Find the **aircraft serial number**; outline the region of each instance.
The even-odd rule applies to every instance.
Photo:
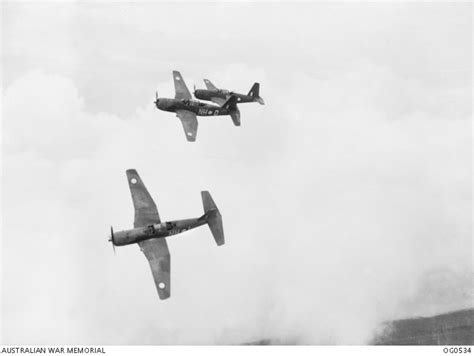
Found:
[[[200,108],[198,112],[199,115],[218,115],[219,111],[215,109],[201,108]]]

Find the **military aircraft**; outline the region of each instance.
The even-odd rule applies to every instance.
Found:
[[[223,89],[218,89],[209,79],[204,79],[205,84],[208,89],[196,89],[194,86],[194,96],[198,99],[204,100],[211,101],[219,105],[223,105],[225,101],[229,99],[232,95],[237,97],[237,103],[257,102],[264,106],[264,101],[259,95],[259,83],[254,83],[247,95],[233,92]]]
[[[230,115],[235,125],[240,127],[240,112],[237,107],[237,97],[232,95],[220,106],[203,103],[193,99],[179,71],[173,71],[173,76],[175,88],[175,99],[165,98],[158,98],[158,93],[156,96],[155,104],[158,109],[170,112],[175,112],[177,117],[181,120],[187,140],[192,142],[196,140],[198,124],[196,116],[207,116]]]
[[[201,191],[204,211],[204,215],[198,218],[161,222],[156,206],[139,175],[135,169],[130,169],[126,172],[135,211],[134,228],[129,230],[114,232],[112,226],[110,239],[115,251],[115,246],[123,246],[137,243],[149,262],[156,287],[160,299],[170,298],[170,255],[166,238],[206,224],[208,225],[218,246],[222,246],[225,242],[221,215],[209,192]]]

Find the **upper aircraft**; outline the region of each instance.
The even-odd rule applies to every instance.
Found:
[[[181,121],[184,129],[187,140],[192,142],[196,140],[198,122],[196,116],[211,116],[230,115],[235,125],[240,127],[240,112],[237,107],[237,97],[232,95],[220,106],[203,103],[193,99],[179,71],[173,71],[173,75],[175,90],[175,99],[165,98],[158,98],[158,93],[156,96],[155,104],[158,109],[170,112],[175,112]]]
[[[212,101],[219,105],[221,105],[232,96],[236,96],[238,103],[257,102],[264,106],[264,100],[259,96],[259,92],[260,84],[255,82],[247,95],[243,94],[236,93],[225,89],[218,89],[210,80],[204,79],[205,84],[208,89],[198,89],[194,88],[194,96],[198,99]]]
[[[165,299],[170,297],[170,255],[167,243],[166,238],[206,224],[208,225],[218,246],[223,245],[225,242],[221,215],[209,192],[205,191],[201,191],[204,211],[204,215],[198,218],[162,222],[155,204],[136,170],[130,168],[126,172],[135,211],[134,225],[134,229],[117,232],[114,233],[112,226],[110,240],[114,247],[138,243],[149,262],[158,293],[160,299]]]

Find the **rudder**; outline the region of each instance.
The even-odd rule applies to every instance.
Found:
[[[255,82],[257,83],[254,83],[250,90],[248,94],[248,96],[255,97],[259,97],[259,83]]]
[[[204,215],[215,240],[217,245],[220,246],[224,244],[225,242],[223,228],[222,219],[221,215],[210,194],[208,191],[202,191],[201,193],[205,215]]]
[[[263,98],[262,99],[259,95],[259,90],[260,86],[258,82],[256,82],[252,87],[247,95],[253,98],[253,101],[260,103],[262,105],[264,105],[265,104]]]

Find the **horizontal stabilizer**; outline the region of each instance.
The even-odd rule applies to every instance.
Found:
[[[236,110],[237,108],[237,98],[235,95],[231,95],[227,100],[222,106],[222,107],[231,111]]]

